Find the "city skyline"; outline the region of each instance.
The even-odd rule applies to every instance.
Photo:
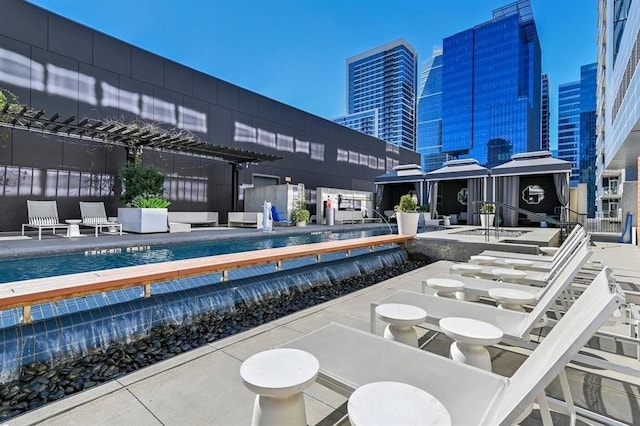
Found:
[[[483,2],[434,0],[426,7],[420,1],[405,1],[390,13],[387,7],[376,7],[376,2],[353,1],[342,4],[285,1],[277,4],[264,3],[191,2],[189,9],[170,1],[150,8],[148,1],[126,2],[120,0],[85,2],[78,0],[31,0],[32,3],[153,52],[266,96],[328,119],[345,114],[344,94],[346,90],[345,65],[346,58],[401,37],[406,39],[417,49],[420,63],[430,57],[433,47],[441,45],[444,38],[491,18],[491,10],[509,4],[508,0],[488,0]],[[557,140],[557,88],[559,84],[579,79],[579,65],[596,61],[597,3],[577,0],[558,2],[532,0],[532,7],[538,28],[543,54],[542,70],[551,76],[551,137],[554,148]]]

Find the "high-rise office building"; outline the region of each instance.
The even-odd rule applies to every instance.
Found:
[[[418,93],[417,110],[417,146],[416,151],[421,155],[422,169],[427,172],[440,168],[446,159],[446,155],[442,151],[442,48],[434,48],[432,57],[422,64],[422,68]]]
[[[587,211],[588,217],[594,217],[596,208],[595,163],[596,141],[596,81],[597,63],[581,66],[580,81],[559,85],[558,130],[558,157],[572,163],[572,173],[570,181],[571,186],[575,186],[579,183],[587,183]]]
[[[549,82],[548,74],[544,73],[541,77],[541,140],[540,149],[546,151],[550,150],[550,127]]]
[[[580,137],[579,152],[580,182],[587,184],[587,209],[588,217],[594,217],[596,208],[595,198],[596,188],[595,184],[596,180],[596,169],[595,165],[596,141],[596,85],[597,63],[581,66],[580,93]]]
[[[493,19],[477,26],[446,38],[443,44],[442,151],[458,158],[475,158],[482,164],[491,167],[509,160],[512,154],[539,150],[541,141],[541,49],[531,7],[529,0],[521,0],[493,11]]]
[[[572,186],[576,186],[579,181],[580,172],[579,167],[578,147],[580,142],[580,81],[568,83],[559,85],[558,94],[558,157],[572,163],[572,170],[570,182]]]
[[[334,119],[335,122],[379,138],[394,145],[415,151],[416,88],[417,82],[417,55],[413,47],[404,39],[398,39],[347,59],[347,115]]]

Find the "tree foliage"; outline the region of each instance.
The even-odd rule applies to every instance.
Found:
[[[145,166],[135,163],[130,163],[121,170],[121,177],[125,191],[120,200],[126,205],[130,207],[133,200],[140,196],[147,198],[162,198],[164,187],[164,175],[158,170],[151,166]]]

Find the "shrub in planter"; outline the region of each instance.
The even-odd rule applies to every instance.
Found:
[[[401,235],[415,235],[417,232],[419,217],[420,216],[417,211],[417,200],[410,194],[406,194],[401,197],[400,202],[395,208],[398,226],[398,233]]]
[[[414,197],[410,194],[401,195],[400,202],[396,207],[395,210],[398,212],[417,213],[417,202]]]
[[[305,189],[303,184],[298,184],[298,192],[296,197],[294,201],[294,207],[291,214],[291,220],[294,225],[303,226],[310,221],[310,211],[306,208],[305,193]]]
[[[121,196],[121,200],[126,206],[135,207],[131,204],[134,199],[142,197],[147,198],[161,198],[164,190],[164,175],[160,171],[153,167],[149,166],[143,166],[137,163],[130,163],[123,168],[121,172],[121,177],[125,191]]]
[[[484,214],[493,214],[494,212],[494,204],[492,203],[483,203],[481,207],[480,212]]]

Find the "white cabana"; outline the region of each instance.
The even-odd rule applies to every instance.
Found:
[[[473,214],[473,202],[487,199],[489,169],[479,165],[476,159],[463,159],[461,160],[453,160],[445,162],[443,167],[426,174],[429,203],[432,216],[437,214],[448,215],[458,215],[462,218],[466,217],[467,224],[477,224],[480,219]]]
[[[387,210],[393,210],[393,207],[398,204],[401,196],[410,192],[415,193],[418,200],[418,204],[426,204],[425,189],[425,174],[417,164],[395,166],[390,172],[375,178],[376,194],[376,209],[380,212]]]
[[[569,202],[569,180],[571,172],[571,162],[553,157],[550,151],[540,151],[517,154],[512,156],[510,161],[492,168],[494,200],[515,207],[520,207],[533,212],[554,217],[563,220],[567,219],[561,216]],[[503,226],[518,226],[519,219],[517,210],[504,209],[501,213]],[[556,214],[556,210],[560,210],[560,215]]]

